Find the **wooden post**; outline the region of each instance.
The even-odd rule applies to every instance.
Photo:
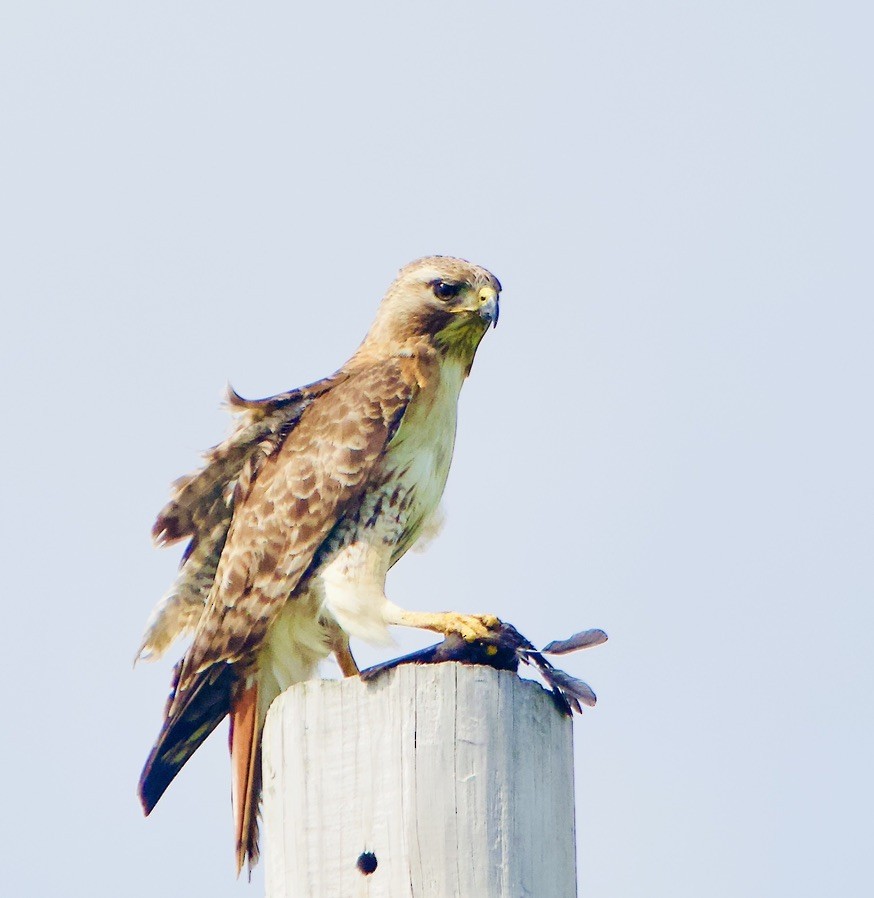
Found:
[[[268,715],[264,738],[264,807],[267,898],[570,898],[576,896],[572,726],[540,685],[488,667],[447,663],[401,666],[366,684],[356,678],[339,681],[311,681],[294,686],[275,701]]]

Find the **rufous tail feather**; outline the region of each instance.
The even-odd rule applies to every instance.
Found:
[[[250,876],[252,868],[258,860],[258,821],[257,816],[261,785],[260,781],[261,731],[264,722],[259,720],[258,707],[258,686],[257,682],[238,690],[232,700],[230,715],[230,745],[232,776],[232,795],[235,824],[236,862],[238,876],[247,860]]]

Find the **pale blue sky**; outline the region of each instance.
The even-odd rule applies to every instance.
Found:
[[[251,887],[233,880],[227,758],[221,734],[200,751],[147,822],[133,790],[159,723],[170,663],[130,668],[149,609],[171,582],[179,553],[151,549],[147,531],[169,485],[228,429],[217,396],[228,379],[245,395],[273,394],[330,372],[355,349],[398,266],[424,253],[460,254],[492,269],[505,284],[500,327],[486,337],[464,395],[444,532],[425,555],[408,555],[389,579],[390,595],[411,608],[495,611],[539,643],[600,625],[611,643],[566,663],[599,692],[599,707],[576,722],[580,883],[586,898],[863,895],[871,891],[872,771],[872,334],[872,7],[850,2],[348,3],[26,2],[0,12],[0,292],[3,308],[6,650],[2,889],[9,896],[261,895],[261,873]],[[428,639],[402,634],[402,648]]]

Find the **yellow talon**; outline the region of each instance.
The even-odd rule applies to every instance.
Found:
[[[465,615],[452,612],[443,614],[441,624],[438,629],[446,635],[454,632],[467,642],[472,643],[478,640],[487,639],[500,625],[498,618],[493,615]]]

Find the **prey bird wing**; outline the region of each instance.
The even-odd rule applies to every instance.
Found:
[[[599,628],[594,628],[579,632],[564,640],[554,640],[539,651],[545,654],[561,655],[597,646],[607,641],[607,634]]]

